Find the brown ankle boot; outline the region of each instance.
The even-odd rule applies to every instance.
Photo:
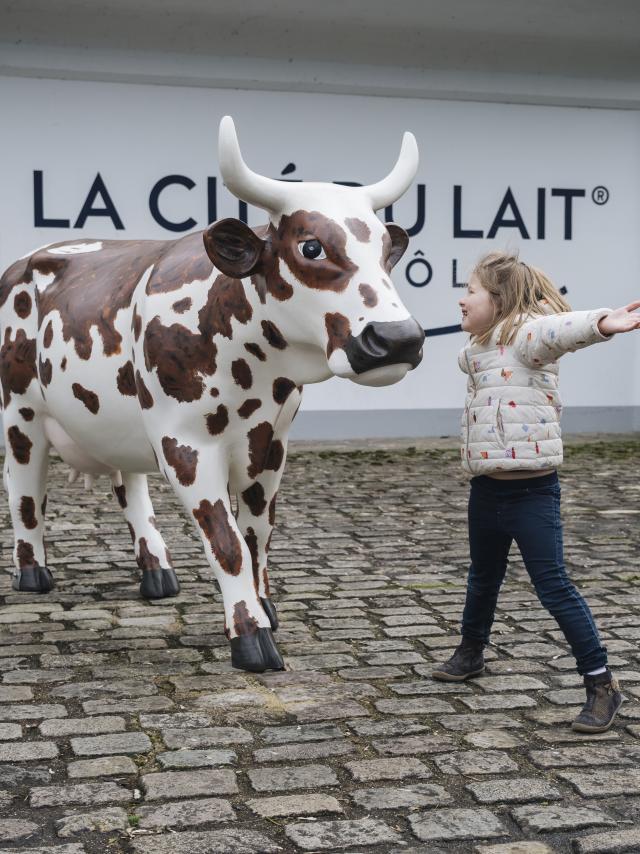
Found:
[[[444,681],[462,681],[472,676],[478,675],[484,671],[484,660],[483,656],[484,642],[463,637],[461,642],[450,659],[432,671],[432,677],[437,680]]]
[[[584,674],[584,683],[587,694],[586,701],[581,711],[572,723],[572,729],[577,732],[592,733],[604,732],[610,728],[624,699],[619,689],[619,683],[613,676],[608,667],[605,673],[591,676]]]

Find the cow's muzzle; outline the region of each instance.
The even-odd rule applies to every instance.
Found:
[[[369,322],[357,337],[350,336],[343,348],[353,370],[357,375],[386,366],[403,364],[414,368],[422,361],[422,348],[425,335],[424,330],[413,317],[402,321],[376,322]]]

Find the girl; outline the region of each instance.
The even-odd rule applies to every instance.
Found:
[[[557,360],[564,354],[611,338],[615,334],[640,328],[639,301],[615,310],[573,311],[544,273],[503,252],[492,252],[481,259],[470,277],[467,294],[458,302],[462,311],[462,327],[471,337],[459,356],[459,367],[468,374],[467,397],[462,423],[462,466],[472,477],[468,512],[471,563],[462,622],[462,641],[450,659],[431,674],[436,680],[461,681],[484,671],[483,648],[488,642],[500,588],[505,576],[510,545],[515,540],[541,603],[557,621],[570,646],[586,688],[587,701],[571,727],[578,732],[603,732],[611,726],[623,700],[618,684],[607,665],[607,650],[602,644],[590,609],[567,575],[563,561],[560,489],[556,470],[562,462]]]

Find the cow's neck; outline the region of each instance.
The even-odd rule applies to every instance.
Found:
[[[281,303],[267,293],[265,278],[256,275],[250,280],[245,280],[245,293],[252,307],[252,316],[250,321],[243,325],[234,325],[234,341],[238,335],[239,349],[245,349],[245,345],[259,344],[267,357],[262,366],[275,378],[285,376],[294,381],[296,385],[302,385],[320,382],[332,376],[327,364],[326,354],[319,344],[302,343],[301,339],[300,321],[296,319],[295,296]],[[260,297],[261,293],[266,294],[264,303]]]

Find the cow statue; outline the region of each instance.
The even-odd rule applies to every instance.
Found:
[[[270,224],[253,230],[238,219],[224,219],[174,241],[78,239],[49,245],[15,262],[0,279],[0,372],[6,453],[4,475],[15,539],[13,589],[46,594],[54,586],[43,543],[49,447],[78,473],[109,476],[131,534],[142,575],[141,596],[152,599],[176,595],[180,590],[169,552],[155,522],[146,474],[161,470],[196,526],[221,590],[233,667],[255,672],[283,669],[283,661],[272,635],[278,621],[269,590],[267,556],[290,426],[300,404],[303,385],[337,376],[377,387],[399,381],[422,360],[423,329],[409,314],[390,281],[390,271],[406,249],[409,237],[398,225],[382,223],[374,213],[402,196],[414,178],[419,160],[415,137],[406,132],[396,166],[382,181],[363,187],[275,180],[253,173],[243,162],[232,118],[223,117],[219,129],[219,164],[224,183],[235,196],[268,212]]]

